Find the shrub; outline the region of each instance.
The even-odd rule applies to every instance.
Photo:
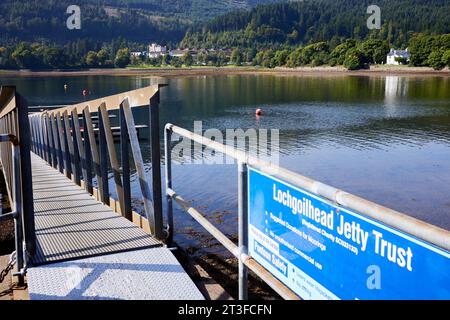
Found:
[[[440,70],[445,67],[445,63],[443,61],[443,55],[442,51],[438,50],[435,50],[430,53],[428,57],[427,62],[432,68],[436,70]]]

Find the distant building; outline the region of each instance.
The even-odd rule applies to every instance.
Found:
[[[397,61],[396,62],[396,58],[404,58],[406,62],[409,62],[410,56],[410,54],[407,48],[404,50],[395,50],[391,48],[391,49],[387,56],[386,63],[386,64],[393,65],[397,65],[401,64]]]
[[[174,49],[169,52],[169,55],[172,57],[179,57],[179,58],[183,57],[183,56],[186,52],[190,52],[189,51],[188,49]]]
[[[174,49],[169,52],[169,55],[172,57],[179,57],[179,58],[183,57],[186,53],[190,53],[193,57],[197,56],[199,52],[197,49]]]
[[[153,43],[148,47],[148,57],[151,58],[156,58],[167,53],[167,49],[166,46],[163,46]]]

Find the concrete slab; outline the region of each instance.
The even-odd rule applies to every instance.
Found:
[[[35,267],[28,269],[28,288],[31,300],[73,300],[98,299],[102,300],[109,299],[140,300],[200,300],[205,299],[168,248],[158,248],[144,249],[50,264]]]

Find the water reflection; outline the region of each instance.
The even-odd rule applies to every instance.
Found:
[[[332,76],[328,77],[260,75],[230,75],[226,76],[204,76],[168,79],[169,86],[161,91],[161,123],[169,122],[192,130],[195,120],[203,121],[203,129],[216,128],[224,132],[228,128],[263,128],[280,130],[280,142],[281,164],[292,170],[346,190],[443,227],[450,229],[450,202],[448,198],[450,187],[450,77],[397,77]],[[174,165],[174,188],[187,199],[193,199],[207,216],[222,222],[219,227],[231,236],[236,232],[237,175],[235,165]],[[0,78],[0,84],[15,84],[31,104],[47,105],[79,102],[83,100],[81,90],[89,87],[93,98],[141,87],[161,80],[144,77],[100,77],[25,78]],[[176,215],[176,226],[198,229],[184,214],[178,211]],[[148,124],[148,109],[134,110],[137,123]],[[147,141],[142,141],[142,151],[147,164],[146,171],[150,174],[150,148]],[[254,111],[258,108],[263,109],[263,115],[257,119]],[[133,186],[135,195],[140,192],[135,180]],[[64,92],[64,83],[70,88]],[[189,242],[188,236],[183,241]]]
[[[385,100],[386,116],[390,118],[396,116],[396,109],[398,102],[398,100],[407,95],[408,86],[408,82],[406,78],[397,76],[386,76],[385,81]]]

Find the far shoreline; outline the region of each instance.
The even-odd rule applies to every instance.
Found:
[[[293,68],[279,67],[272,69],[257,67],[213,67],[169,68],[131,68],[117,69],[113,68],[97,69],[47,70],[0,70],[0,77],[48,77],[83,76],[133,76],[156,77],[178,77],[203,76],[249,74],[268,74],[286,76],[341,76],[345,75],[362,76],[414,76],[418,77],[427,76],[433,76],[450,77],[450,69],[436,70],[426,67],[391,66],[382,65],[378,66],[373,66],[369,69],[365,69],[350,71],[342,67],[332,67],[328,66],[312,67],[303,67]]]

